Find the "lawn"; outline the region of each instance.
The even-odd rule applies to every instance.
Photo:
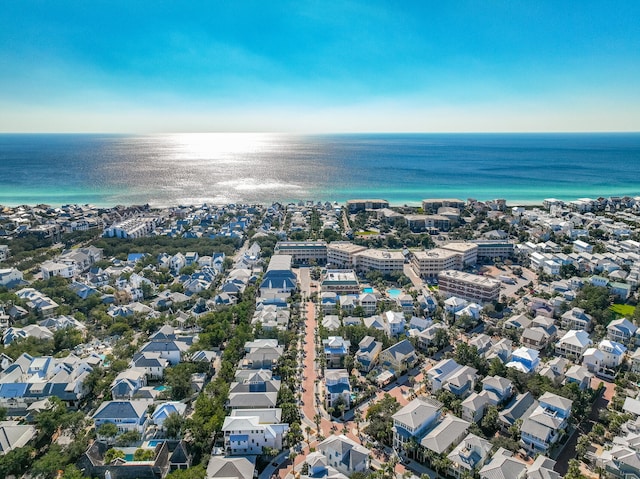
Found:
[[[613,304],[610,308],[612,311],[621,316],[626,317],[628,318],[632,316],[635,310],[635,307],[630,305],[622,304]]]

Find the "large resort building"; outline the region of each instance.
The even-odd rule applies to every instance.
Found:
[[[474,265],[477,261],[478,245],[471,243],[464,243],[450,243],[438,248],[428,250],[414,252],[412,256],[411,263],[413,269],[416,274],[424,278],[436,277],[440,271],[449,270],[461,270],[465,267]]]
[[[316,241],[280,241],[276,244],[274,254],[291,255],[294,264],[309,264],[314,262],[321,265],[325,264],[327,260],[327,242],[320,240]]]
[[[438,275],[439,290],[442,295],[446,297],[456,296],[461,298],[484,303],[499,300],[501,282],[487,277],[475,275],[453,270],[447,270],[441,271]]]
[[[341,241],[339,242],[333,242],[327,245],[327,265],[333,268],[354,268],[356,265],[355,255],[368,249],[364,246],[357,245],[350,242],[345,242]]]
[[[439,208],[447,207],[448,208],[452,208],[463,209],[466,203],[462,200],[456,199],[423,199],[422,202],[422,209],[427,213],[437,213]]]
[[[404,267],[404,256],[402,252],[398,251],[392,251],[372,249],[368,249],[366,250],[355,254],[356,268],[359,271],[368,271],[373,270],[378,271],[384,274],[389,274],[395,272],[402,272]]]
[[[356,213],[360,211],[381,209],[390,207],[388,201],[381,199],[353,199],[346,202],[348,213]]]

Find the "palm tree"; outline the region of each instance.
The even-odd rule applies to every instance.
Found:
[[[362,421],[363,417],[362,416],[362,412],[358,409],[357,408],[354,414],[354,421],[356,425],[358,437],[360,437],[360,425]]]
[[[316,430],[319,431],[320,431],[320,426],[322,418],[320,414],[315,414],[313,420],[316,426]]]
[[[305,429],[305,431],[307,435],[307,441],[309,448],[310,446],[310,436],[311,428],[310,426],[306,426]]]

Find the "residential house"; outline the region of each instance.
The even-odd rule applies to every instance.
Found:
[[[161,357],[161,352],[146,352],[142,353],[135,353],[130,364],[132,368],[142,369],[148,378],[154,380],[161,380],[163,377],[165,369],[170,366],[169,360]]]
[[[418,444],[427,431],[430,430],[440,417],[442,404],[435,400],[423,397],[419,397],[414,399],[405,406],[401,408],[392,416],[393,422],[393,448],[397,451],[403,451],[411,455],[416,453],[415,449],[410,444]]]
[[[519,394],[511,400],[499,414],[499,420],[501,428],[504,432],[508,432],[508,430],[511,426],[515,425],[517,420],[523,418],[528,417],[531,412],[538,406],[538,403],[530,392]]]
[[[131,399],[139,389],[147,385],[147,376],[145,370],[141,368],[136,368],[132,367],[120,372],[112,382],[111,389],[112,399],[116,400]]]
[[[565,384],[569,384],[573,383],[578,384],[579,390],[584,390],[590,386],[590,383],[593,376],[586,367],[577,365],[572,365],[564,374],[564,380]]]
[[[490,456],[492,446],[491,442],[473,434],[468,434],[447,456],[450,462],[448,471],[450,476],[457,479],[461,479],[463,475],[473,476],[476,471],[482,467]]]
[[[239,457],[225,457],[212,455],[209,461],[206,472],[206,479],[254,479],[255,465],[255,458]]]
[[[365,336],[359,344],[359,348],[355,355],[355,359],[359,370],[366,372],[369,372],[377,362],[379,354],[382,350],[383,344],[382,342],[375,341],[375,338],[371,336]]]
[[[587,332],[582,330],[570,330],[556,343],[555,350],[556,354],[571,358],[581,358],[584,353],[592,344],[592,342]]]
[[[538,406],[529,416],[524,418],[521,428],[521,443],[526,449],[532,453],[540,453],[545,454],[559,439],[562,433],[567,427],[573,401],[552,393],[547,392],[540,397],[538,401]]]
[[[332,369],[325,372],[325,401],[327,409],[330,408],[335,408],[341,401],[345,406],[345,411],[351,407],[351,390],[349,380],[349,372],[344,369]]]
[[[527,470],[527,464],[523,461],[515,457],[513,452],[500,447],[492,457],[488,463],[480,469],[479,474],[480,479],[525,479]]]
[[[29,442],[37,436],[37,431],[35,427],[31,425],[22,425],[17,421],[0,421],[0,455],[4,455],[15,449],[26,446]]]
[[[155,409],[151,417],[151,420],[153,424],[161,428],[163,428],[164,421],[172,414],[184,417],[187,407],[184,403],[177,401],[170,401],[159,404]]]
[[[366,448],[344,435],[338,435],[336,436],[331,436],[321,442],[317,446],[317,450],[323,454],[328,460],[328,465],[336,469],[346,475],[350,475],[356,472],[368,472],[370,465],[370,451]]]
[[[289,427],[288,424],[282,424],[272,423],[266,424],[262,422],[259,415],[252,416],[244,415],[239,416],[233,415],[225,418],[222,430],[224,435],[225,451],[227,455],[243,455],[262,454],[266,448],[274,449],[280,451],[283,446],[283,438]]]
[[[629,344],[635,341],[636,333],[638,329],[632,322],[625,318],[620,318],[610,322],[607,328],[607,338],[614,341],[624,344]]]
[[[337,336],[330,336],[322,341],[325,355],[327,363],[327,367],[332,368],[337,368],[341,367],[344,357],[349,354],[350,341]]]
[[[426,450],[438,454],[444,454],[451,448],[459,444],[466,435],[471,423],[456,417],[448,413],[443,419],[420,440],[420,446]],[[425,459],[428,457],[425,453]]]
[[[111,423],[117,426],[119,433],[134,431],[143,434],[149,422],[148,411],[149,401],[143,400],[131,400],[127,401],[108,401],[101,403],[92,418],[97,429],[104,423]]]
[[[405,339],[380,352],[379,359],[379,364],[385,369],[393,372],[398,378],[406,371],[415,365],[418,359],[414,348],[410,341]]]
[[[406,322],[403,313],[399,312],[392,311],[388,311],[384,313],[383,318],[385,326],[385,331],[389,337],[397,337],[404,333]]]
[[[592,316],[585,313],[584,309],[575,307],[570,310],[565,312],[561,317],[561,327],[565,330],[578,330],[591,331]]]
[[[507,367],[513,367],[524,373],[531,373],[537,368],[540,362],[539,357],[539,352],[530,348],[525,347],[521,347],[512,352],[511,361],[506,364]]]

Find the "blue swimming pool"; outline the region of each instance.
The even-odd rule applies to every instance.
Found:
[[[166,386],[162,385],[161,386],[157,386],[153,389],[158,391],[162,391],[166,390]]]
[[[402,290],[398,289],[389,289],[388,288],[387,293],[390,298],[395,298],[399,297],[402,293]]]
[[[163,440],[151,440],[149,441],[148,442],[148,446],[151,447],[155,447],[159,444],[163,443],[165,441]]]
[[[374,289],[370,287],[366,287],[368,288],[363,288],[363,292],[366,293],[373,293],[374,291]]]

